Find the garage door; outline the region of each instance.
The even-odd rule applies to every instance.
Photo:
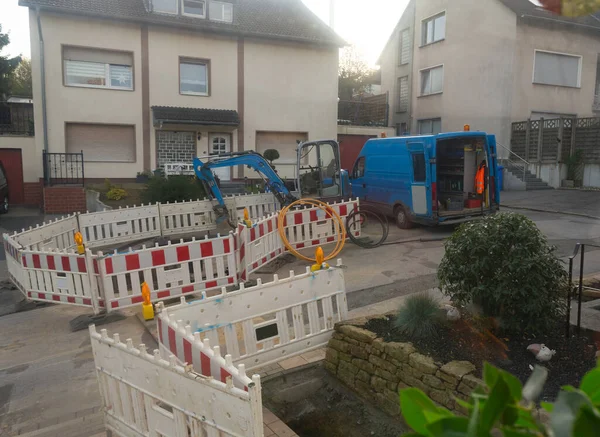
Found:
[[[266,149],[275,149],[280,153],[280,158],[273,162],[280,177],[291,179],[296,177],[295,171],[296,163],[296,156],[297,140],[306,141],[308,137],[307,132],[271,132],[259,131],[256,135],[256,152],[263,154]]]
[[[7,179],[9,187],[9,202],[12,204],[22,204],[24,201],[23,176],[23,171],[21,149],[0,149],[0,160],[2,163],[6,172]]]
[[[353,135],[341,134],[337,136],[340,146],[341,164],[342,168],[351,172],[354,164],[364,144],[371,138],[376,138],[375,134],[371,136],[367,135]]]

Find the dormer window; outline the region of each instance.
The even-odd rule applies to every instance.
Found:
[[[152,0],[152,4],[153,12],[165,13],[172,14],[178,14],[178,0]]]
[[[233,4],[219,1],[211,1],[209,7],[209,19],[213,21],[218,21],[231,23],[233,20]]]
[[[206,18],[206,2],[203,0],[182,0],[182,11],[183,15],[187,15],[202,18]]]

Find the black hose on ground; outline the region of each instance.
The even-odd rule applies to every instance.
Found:
[[[389,233],[389,223],[387,217],[376,210],[372,208],[360,206],[360,207],[354,210],[347,216],[346,223],[346,228],[347,234],[351,241],[358,246],[363,248],[370,249],[381,246],[387,238]],[[381,238],[375,242],[369,238],[355,236],[352,229],[356,222],[356,220],[359,220],[361,225],[371,222],[379,223],[381,227]]]

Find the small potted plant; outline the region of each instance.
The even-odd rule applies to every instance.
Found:
[[[577,150],[574,154],[570,155],[565,161],[567,168],[567,178],[564,180],[562,182],[563,187],[569,188],[578,187],[582,186],[582,180],[576,180],[579,167],[583,164],[583,154],[581,150]]]
[[[150,171],[144,171],[142,172],[138,172],[136,176],[136,183],[147,183],[152,174]]]

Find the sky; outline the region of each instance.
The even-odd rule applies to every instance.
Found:
[[[409,0],[371,0],[367,2],[363,0],[333,0],[335,5],[334,30],[349,43],[355,46],[357,50],[368,64],[374,65],[380,53],[401,16]],[[18,6],[18,0],[0,0],[0,23],[3,33],[9,31],[11,43],[5,48],[1,54],[14,56],[21,55],[30,57],[28,18],[28,8]],[[329,0],[302,0],[311,10],[325,22],[329,24]]]

